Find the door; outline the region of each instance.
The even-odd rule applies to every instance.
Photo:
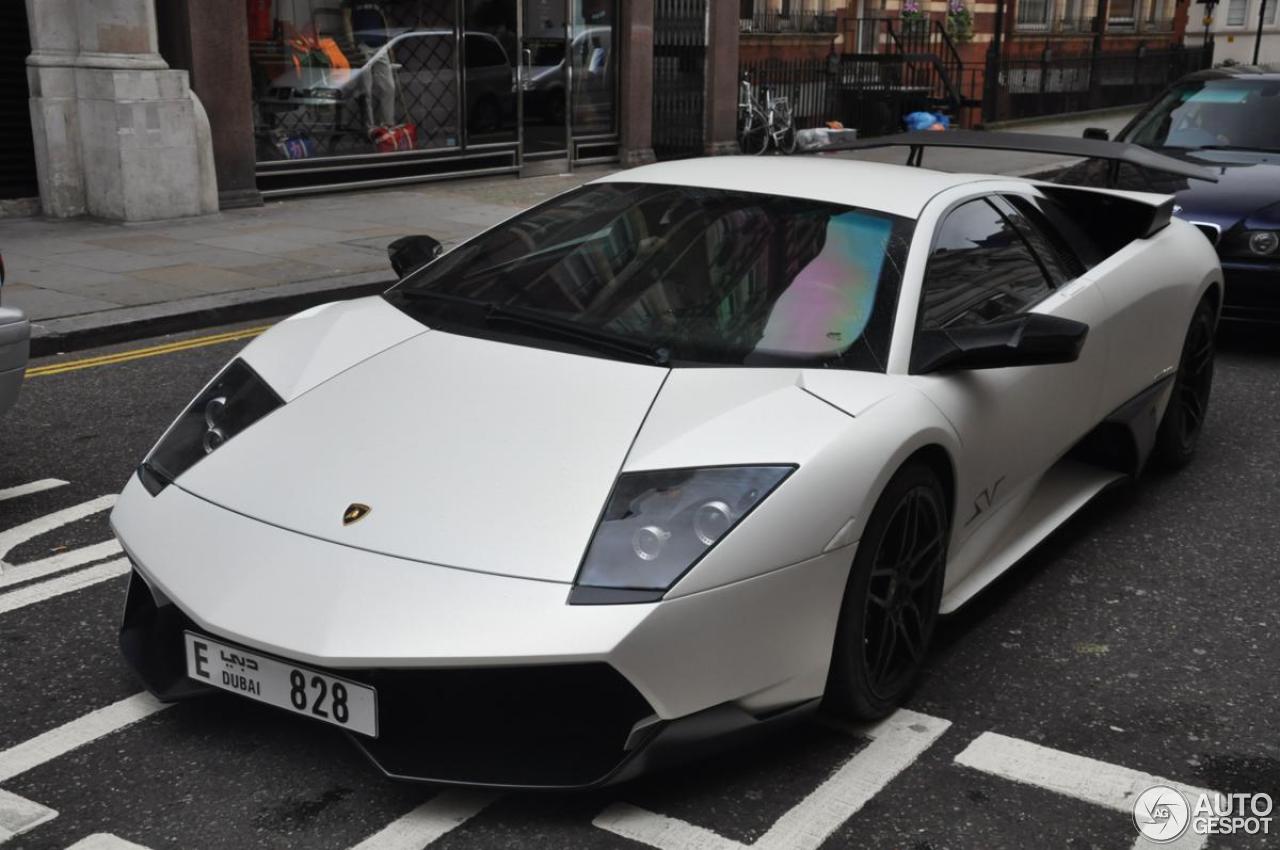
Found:
[[[570,93],[572,89],[572,66],[569,49],[571,35],[568,12],[568,0],[519,0],[521,7],[519,73],[519,119],[521,130],[521,176],[567,172],[570,168]]]
[[[1051,236],[1006,198],[994,196],[971,199],[952,208],[939,225],[926,269],[919,319],[920,329],[941,329],[991,324],[1032,310],[1087,323],[1091,329],[1079,359],[1072,363],[975,370],[920,376],[920,388],[935,402],[955,428],[965,448],[963,468],[957,470],[957,510],[954,519],[954,543],[961,543],[1009,506],[1006,517],[1017,513],[1018,505],[1028,497],[1042,475],[1096,423],[1107,350],[1105,335],[1100,328],[1106,308],[1096,287],[1051,240]]]

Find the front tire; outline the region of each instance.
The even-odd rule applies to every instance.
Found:
[[[912,462],[897,472],[885,489],[869,519],[857,549],[843,601],[826,692],[826,705],[844,715],[857,720],[877,720],[889,714],[905,699],[918,680],[938,617],[949,532],[949,523],[944,491],[935,473],[924,463]]]
[[[1168,470],[1175,470],[1186,466],[1194,456],[1203,427],[1211,391],[1214,368],[1214,307],[1207,296],[1198,305],[1186,336],[1170,400],[1158,430],[1152,458],[1158,466]]]

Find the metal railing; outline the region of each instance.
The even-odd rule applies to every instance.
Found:
[[[787,13],[772,11],[754,12],[750,17],[740,17],[740,31],[744,33],[769,34],[808,33],[835,33],[837,26],[837,15],[819,11],[798,11]]]
[[[1042,21],[1014,21],[1013,28],[1015,33],[1028,34],[1067,35],[1085,35],[1095,33],[1097,18],[1093,16],[1065,16]],[[1154,19],[1146,18],[1131,18],[1111,17],[1107,22],[1106,33],[1111,34],[1168,34],[1173,32],[1174,20],[1165,18]]]
[[[972,104],[981,79],[970,69],[962,69],[952,76],[935,54],[885,52],[841,55],[834,60],[770,60],[742,65],[741,71],[749,74],[755,85],[768,88],[776,95],[788,98],[798,130],[824,126],[830,121],[838,121],[865,137],[901,131],[905,114],[919,110],[944,110],[956,115],[958,110]]]
[[[1000,64],[996,102],[990,120],[1003,120],[1082,111],[1092,109],[1145,103],[1184,74],[1208,67],[1210,52],[1202,47],[1179,47],[1163,50],[1138,49],[1121,53],[1108,52],[1075,56],[1054,56],[1051,50],[1044,51],[1039,59],[1003,59]]]

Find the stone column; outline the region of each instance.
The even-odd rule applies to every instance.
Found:
[[[654,9],[653,0],[622,0],[619,42],[621,46],[620,127],[620,158],[623,165],[629,167],[653,162],[655,158],[652,146],[653,74],[653,29]]]
[[[217,193],[208,120],[199,102],[190,91],[186,72],[170,70],[158,53],[154,0],[26,0],[30,19],[33,51],[28,61],[38,172],[45,214],[59,218],[85,213],[107,219],[127,221],[173,218],[217,211]]]
[[[54,217],[70,217],[85,213],[84,172],[81,152],[74,64],[79,50],[75,0],[26,0],[32,52],[27,61],[30,104],[39,189],[44,214]]]
[[[708,155],[739,154],[737,139],[737,114],[739,55],[739,9],[736,3],[714,0],[709,5],[706,96],[706,151]]]

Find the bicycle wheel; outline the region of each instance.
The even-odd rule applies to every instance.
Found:
[[[775,137],[776,143],[779,150],[784,154],[793,154],[797,147],[797,136],[794,121],[788,113],[779,133]]]
[[[744,108],[741,112],[738,139],[742,153],[749,155],[761,155],[769,148],[770,132],[767,118],[761,109],[753,103],[749,109]]]

